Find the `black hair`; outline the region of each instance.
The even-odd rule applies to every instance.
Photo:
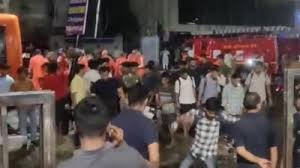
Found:
[[[98,65],[99,65],[99,61],[95,59],[92,59],[88,61],[88,64],[90,69],[95,69],[93,70],[97,69]]]
[[[183,65],[181,66],[187,65],[187,62],[185,61],[181,61],[177,64],[180,66]]]
[[[190,57],[188,58],[187,59],[188,62],[194,61],[198,61],[194,58]]]
[[[152,70],[154,69],[155,63],[153,60],[149,60],[151,61],[148,61],[147,66],[146,64],[145,68]]]
[[[130,105],[135,105],[141,103],[142,103],[148,98],[149,94],[149,90],[144,87],[144,86],[140,84],[136,84],[136,85],[128,89],[128,97],[129,105],[132,106]]]
[[[234,79],[242,78],[240,77],[242,76],[238,73],[234,73],[231,78]]]
[[[43,53],[42,52],[40,49],[35,49],[34,53],[35,55],[39,55]]]
[[[248,110],[252,110],[256,109],[258,104],[260,103],[261,99],[259,95],[257,94],[259,93],[254,92],[250,92],[246,94],[244,100],[244,107]]]
[[[188,73],[188,69],[186,68],[184,68],[180,70],[180,74],[182,75],[186,73]]]
[[[216,71],[218,71],[218,68],[216,66],[212,66],[211,68],[210,66],[209,72]]]
[[[47,66],[48,73],[52,74],[56,73],[58,68],[58,64],[54,62],[50,62],[52,63],[49,63],[45,66]]]
[[[264,63],[261,61],[255,61],[254,65],[255,63],[255,66],[260,66],[264,67]]]
[[[224,54],[220,54],[216,57],[219,59],[224,59]]]
[[[170,73],[166,71],[162,73],[161,76],[163,78],[169,78],[170,80],[171,76]]]
[[[84,99],[75,107],[74,112],[74,117],[77,129],[81,137],[82,136],[92,137],[95,136],[102,136],[106,133],[106,129],[110,121],[109,112],[109,111],[105,105],[99,98],[95,96],[91,96]]]
[[[221,107],[221,104],[218,98],[214,97],[207,99],[204,105],[204,107],[208,110],[212,112],[216,112],[216,113],[220,111]]]
[[[75,73],[77,74],[82,70],[86,67],[85,66],[81,64],[77,64],[75,68]]]
[[[110,72],[110,67],[106,66],[103,66],[99,68],[99,71],[100,73],[105,72]]]
[[[19,69],[18,67],[17,74],[19,75],[23,73],[25,73],[27,76],[28,72],[28,69],[25,67],[20,67]]]

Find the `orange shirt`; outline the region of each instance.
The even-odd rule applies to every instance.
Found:
[[[118,57],[116,60],[115,65],[115,75],[116,77],[120,77],[122,74],[122,70],[121,72],[122,66],[122,64],[127,61],[127,58],[124,56],[120,56],[122,57]]]
[[[70,64],[69,59],[65,56],[59,56],[57,60],[58,64],[58,69],[59,73],[63,73],[63,74],[67,75],[69,74]]]
[[[47,58],[46,58],[41,55],[35,55],[37,56],[33,56],[30,60],[29,69],[32,74],[32,81],[35,89],[37,90],[41,90],[40,84],[39,83],[39,79],[44,77],[46,73],[43,69],[42,67],[44,64],[49,62]]]
[[[139,64],[139,67],[143,67],[144,65],[144,56],[135,54],[130,54],[128,57],[128,61],[131,62],[135,62]]]

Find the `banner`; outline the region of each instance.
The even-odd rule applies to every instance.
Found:
[[[247,63],[248,60],[254,59],[258,59],[262,60],[266,63],[268,63],[271,70],[274,73],[277,69],[277,55],[278,57],[277,40],[273,37],[263,36],[261,37],[245,37],[225,38],[198,38],[197,40],[194,40],[194,45],[199,45],[204,46],[201,51],[195,49],[195,55],[199,56],[201,53],[205,53],[207,58],[211,60],[215,60],[219,54],[223,53],[224,54],[230,54],[234,57],[237,62],[242,64]],[[201,44],[199,41],[199,39],[203,42]]]
[[[76,35],[81,35],[85,34],[86,21],[87,13],[88,1],[90,0],[70,0],[69,8],[68,13],[68,17],[66,29],[66,34],[67,36]]]

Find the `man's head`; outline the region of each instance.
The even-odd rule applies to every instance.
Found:
[[[298,112],[300,112],[300,97],[299,96],[295,98],[295,107]]]
[[[180,70],[180,75],[183,79],[187,79],[188,75],[188,70],[185,68]]]
[[[254,72],[258,74],[264,71],[264,67],[265,69],[263,62],[259,61],[258,61],[255,63]]]
[[[253,92],[250,92],[246,94],[244,100],[244,106],[246,110],[251,111],[249,110],[254,111],[258,111],[256,112],[260,111],[262,106],[261,102],[261,98],[260,97],[257,93]]]
[[[103,51],[102,49],[101,56],[107,56],[109,54],[108,50],[104,49]]]
[[[66,52],[64,48],[60,48],[60,50],[59,48],[57,52],[58,56],[62,56],[65,57],[66,56]]]
[[[28,76],[28,69],[24,67],[20,67],[19,69],[18,67],[17,74],[19,79],[22,80],[26,79]]]
[[[148,61],[147,65],[145,67],[145,72],[146,74],[149,73],[155,69],[155,62],[153,60],[149,60],[151,61]]]
[[[171,77],[169,73],[167,72],[163,72],[161,76],[161,81],[162,85],[166,85],[170,83]]]
[[[50,62],[52,63],[48,63],[47,66],[47,72],[50,74],[56,74],[58,69],[58,64],[54,62]]]
[[[219,65],[223,65],[224,63],[224,56],[225,58],[224,54],[220,54],[220,56],[219,54],[217,58],[217,62]]]
[[[221,106],[220,101],[216,98],[215,97],[211,98],[207,99],[207,100],[204,105],[204,110],[207,118],[210,119],[214,119],[218,114],[221,108],[220,108]]]
[[[108,66],[104,66],[99,68],[99,72],[100,74],[102,79],[105,79],[109,78],[110,68]]]
[[[104,137],[109,123],[110,121],[109,112],[105,105],[104,104],[99,98],[95,97],[88,97],[81,101],[75,108],[74,113],[74,117],[77,129],[77,130],[82,138],[87,138]]]
[[[180,70],[183,69],[187,68],[187,62],[185,61],[180,61],[178,64]]]
[[[89,60],[88,64],[90,69],[96,70],[98,68],[99,62],[99,61],[95,59],[90,59],[92,60]]]
[[[139,84],[137,84],[137,85],[128,89],[128,98],[129,106],[132,107],[136,107],[140,109],[142,111],[144,110],[146,106],[148,101],[149,91],[143,86]]]
[[[188,65],[189,69],[193,70],[197,69],[198,64],[197,63],[196,59],[192,58],[191,57],[188,61]]]
[[[81,64],[77,64],[75,68],[75,73],[80,76],[83,76],[85,72],[84,70],[85,66]]]
[[[7,75],[9,71],[10,67],[9,65],[0,63],[0,77],[3,77]]]
[[[234,74],[233,74],[231,78],[231,82],[234,87],[237,87],[241,85],[241,78],[240,74],[236,73]]]
[[[214,67],[212,68],[211,68],[209,72],[210,72],[211,77],[213,80],[217,80],[217,79],[219,75],[218,69]]]
[[[34,52],[34,55],[42,55],[42,51],[40,49],[36,49]]]

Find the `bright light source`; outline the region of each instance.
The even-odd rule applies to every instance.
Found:
[[[252,59],[248,59],[247,61],[247,65],[253,66],[252,65],[254,64],[254,60]]]

